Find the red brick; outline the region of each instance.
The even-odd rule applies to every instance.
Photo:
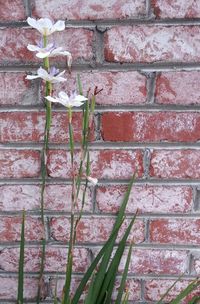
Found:
[[[17,211],[25,209],[26,210],[38,210],[40,207],[40,192],[41,190],[39,185],[2,185],[0,188],[0,211]],[[71,185],[53,184],[51,185],[46,185],[44,201],[44,205],[46,210],[57,211],[65,211],[70,212],[71,208]],[[88,188],[86,195],[86,202],[84,208],[84,212],[92,212],[92,195],[93,190]],[[80,191],[78,203],[80,208],[81,205],[82,189]]]
[[[191,178],[196,179],[200,178],[200,165],[199,163],[200,151],[196,150],[154,150],[151,156],[150,174],[152,177],[163,178]]]
[[[111,104],[109,105],[124,104],[144,104],[146,100],[147,95],[146,82],[146,76],[142,75],[135,71],[117,72],[101,72],[84,72],[80,73],[81,80],[84,94],[86,95],[89,88],[90,88],[92,93],[97,85],[98,89],[103,89],[96,97],[96,103],[103,105]],[[77,77],[77,73],[73,73],[67,77],[69,79],[65,84],[64,82],[56,85],[55,92],[61,91],[61,89],[66,91],[70,89],[74,90]]]
[[[46,246],[45,265],[45,271],[50,272],[65,272],[66,270],[67,249],[62,247]],[[2,270],[8,272],[8,271],[12,272],[16,272],[18,268],[19,258],[19,253],[20,249],[15,247],[16,248],[5,248],[1,249],[0,254],[0,266]],[[33,247],[25,249],[25,260],[24,267],[25,271],[30,272],[37,272],[40,270],[41,254],[41,250],[38,248]],[[73,269],[74,272],[85,272],[90,264],[90,256],[89,251],[85,248],[75,248],[74,252]]]
[[[12,149],[14,150],[0,150],[0,168],[1,166],[0,178],[15,178],[38,177],[40,174],[40,154],[38,151],[26,150],[16,150]]]
[[[46,16],[55,19],[80,20],[89,19],[89,20],[108,19],[118,18],[122,19],[138,17],[145,14],[145,0],[139,0],[134,1],[129,0],[127,1],[119,0],[113,0],[109,1],[103,0],[96,0],[95,3],[91,0],[83,2],[79,0],[71,0],[69,4],[67,0],[57,0],[56,2],[52,0],[34,0],[33,15],[37,17],[41,17]]]
[[[153,142],[167,141],[186,142],[194,142],[199,140],[199,136],[198,131],[200,128],[200,114],[196,113],[187,113],[165,112],[150,113],[142,112],[116,112],[118,113],[109,112],[102,115],[102,136],[105,141],[116,141]]]
[[[116,62],[145,62],[149,63],[158,61],[177,62],[183,61],[186,62],[198,62],[200,59],[199,50],[200,28],[196,26],[163,26],[159,25],[153,26],[142,26],[128,26],[127,27],[117,26],[107,31],[105,35],[105,57],[107,61]]]
[[[43,142],[44,138],[45,113],[31,112],[0,112],[1,136],[1,142]],[[68,124],[68,114],[65,112],[61,113],[52,113],[52,122],[50,134],[50,142],[59,143],[65,143],[69,141]],[[80,113],[74,113],[72,122],[74,130],[74,141],[81,141],[82,125],[82,118]],[[91,139],[94,138],[94,127],[91,131]]]
[[[0,5],[1,5],[0,21],[2,22],[3,21],[7,22],[12,21],[21,21],[25,19],[26,19],[25,10],[25,8],[23,4],[23,1],[19,0],[8,0],[6,1],[1,1]]]
[[[13,28],[6,28],[0,30],[1,39],[0,46],[0,63],[4,64],[8,62],[11,63],[15,62],[18,63],[37,62],[41,62],[42,66],[42,61],[37,58],[34,53],[29,51],[27,48],[27,44],[34,44],[40,39],[40,35],[37,31],[33,29]],[[54,33],[49,40],[55,39],[57,45],[62,46],[73,54],[73,60],[91,60],[93,56],[92,51],[93,36],[93,32],[89,30],[76,28],[70,28],[65,31],[61,33]],[[59,62],[65,60],[67,58],[59,58]]]
[[[154,279],[153,280],[149,280],[145,282],[145,299],[147,300],[154,301],[158,301],[161,299],[162,295],[166,293],[166,292],[175,282],[175,280],[157,279],[158,280]],[[171,301],[183,290],[191,283],[191,280],[179,280],[175,285],[170,291],[167,296],[166,295],[165,301]],[[191,297],[195,295],[199,295],[199,288],[193,292],[187,297],[183,300],[182,299],[181,304],[188,304],[191,299]]]
[[[199,230],[200,228],[200,220],[198,219],[154,219],[156,220],[151,220],[150,225],[150,241],[154,243],[165,244],[190,244],[192,245],[199,244],[200,240]]]
[[[169,0],[151,0],[151,4],[153,9],[154,14],[159,18],[199,18],[200,16],[200,4],[198,1],[194,0],[187,0],[189,1],[183,0],[177,0],[173,1]]]
[[[200,104],[200,95],[199,91],[200,81],[200,74],[198,71],[186,72],[180,71],[182,72],[170,72],[162,73],[156,77],[156,90],[155,95],[156,99],[156,103],[165,104],[179,104],[181,105]]]
[[[90,155],[91,165],[91,175],[97,177],[98,179],[107,178],[114,178],[118,179],[125,178],[130,178],[134,173],[136,169],[139,177],[143,172],[143,166],[142,153],[138,150],[134,151],[130,150],[97,150],[95,151],[91,151]],[[71,176],[70,156],[69,152],[62,150],[53,150],[49,152],[48,168],[48,172],[49,176],[54,177],[61,177],[65,178]],[[75,155],[75,164],[79,163],[79,153]]]
[[[0,279],[0,299],[4,300],[4,304],[5,303],[5,299],[8,300],[16,300],[17,298],[18,279],[15,277],[5,277],[1,276]],[[35,300],[37,296],[38,284],[38,279],[36,278],[25,278],[24,287],[24,298],[28,300]],[[42,293],[44,296],[46,293],[46,291],[44,289]]]
[[[25,73],[5,72],[1,72],[0,75],[0,105],[15,105],[19,106],[24,105],[32,105],[38,103],[38,96],[38,83],[37,81],[33,82],[29,82],[31,81],[25,79],[26,75]]]
[[[134,185],[131,192],[128,203],[126,211],[128,213],[135,213],[137,209],[139,213],[190,213],[192,209],[192,188],[185,186],[151,186],[147,185],[143,186],[138,186]],[[100,186],[97,188],[96,201],[99,211],[103,213],[117,212],[121,203],[126,192],[127,186],[111,185],[109,186]]]
[[[189,258],[188,252],[186,251],[165,250],[157,249],[148,249],[142,248],[144,249],[134,249],[132,254],[131,259],[129,266],[129,273],[141,275],[151,274],[155,275],[156,274],[165,274],[170,275],[174,274],[179,275],[185,272]],[[119,271],[122,272],[125,266],[127,255],[127,250],[124,255],[120,264]]]
[[[0,238],[2,242],[17,241],[21,240],[20,239],[21,231],[21,224],[22,220],[21,217],[17,216],[7,217],[5,216],[1,218],[0,229]],[[41,240],[43,236],[43,227],[40,219],[38,218],[28,217],[27,215],[25,225],[25,237],[27,241],[32,241]]]
[[[114,222],[114,219],[109,217],[92,217],[88,218],[82,218],[78,225],[77,230],[77,243],[101,243],[106,241],[109,237],[111,233]],[[52,218],[50,224],[51,232],[51,236],[54,240],[59,241],[66,241],[66,239],[69,239],[70,223],[69,219],[62,217],[58,218]],[[144,224],[141,220],[137,220],[134,225],[130,236],[131,240],[133,238],[135,243],[140,243],[144,241]],[[122,234],[127,226],[128,222],[126,221],[123,226],[119,235],[119,239]]]

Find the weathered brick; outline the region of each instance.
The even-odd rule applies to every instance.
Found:
[[[155,301],[159,301],[161,298],[166,292],[175,282],[175,280],[170,280],[162,279],[158,278],[160,279],[155,279],[146,281],[145,284],[145,298],[146,300]],[[191,280],[179,280],[175,285],[168,293],[165,299],[165,301],[171,301],[182,291],[191,283]],[[188,304],[191,299],[192,296],[200,294],[199,293],[199,288],[198,288],[188,296],[181,301],[181,304]]]
[[[151,0],[151,6],[152,4],[153,11],[157,18],[199,18],[200,16],[200,4],[198,1],[194,0],[187,0],[189,1],[183,0],[173,0],[175,1],[167,0]]]
[[[191,244],[196,245],[194,244],[199,244],[200,240],[199,232],[200,226],[200,220],[198,219],[156,219],[150,221],[150,241],[154,243],[165,244]]]
[[[99,179],[104,178],[118,178],[116,179],[125,178],[130,178],[137,169],[138,176],[142,176],[143,170],[143,163],[142,152],[138,150],[134,151],[130,150],[108,150],[104,149],[106,150],[91,151],[90,155],[91,165],[91,174]],[[65,178],[71,176],[70,154],[63,150],[51,150],[49,153],[48,168],[48,172],[49,176],[54,177],[63,177]],[[74,158],[75,162],[75,166],[76,168],[79,161],[80,155],[76,154]]]
[[[156,81],[156,92],[155,90],[156,103],[165,104],[178,104],[183,105],[198,104],[200,103],[200,95],[199,91],[200,81],[200,74],[198,71],[186,72],[182,71],[180,72],[164,72],[157,76]]]
[[[16,277],[1,276],[0,279],[0,299],[4,300],[4,303],[6,298],[6,302],[9,300],[16,300],[17,298],[18,278]],[[36,300],[38,287],[38,279],[36,278],[25,278],[24,283],[24,298],[28,300]],[[44,288],[42,291],[42,296],[43,294],[46,298],[46,291]]]
[[[7,22],[14,21],[21,21],[25,19],[26,17],[25,12],[25,8],[22,0],[8,0],[6,1],[1,1],[0,5],[1,5],[0,19],[1,23],[3,21]]]
[[[39,210],[40,206],[41,189],[39,185],[0,185],[0,211],[9,211],[34,210]],[[71,185],[55,184],[50,185],[46,185],[44,199],[44,206],[46,210],[57,211],[64,211],[71,212]],[[92,197],[93,189],[87,189],[86,196],[86,200],[83,212],[92,212]],[[79,194],[78,205],[80,209],[81,206],[81,200],[83,191],[81,187]]]
[[[45,113],[31,112],[2,112],[0,115],[1,132],[0,139],[1,142],[44,142]],[[49,141],[56,143],[65,143],[69,141],[68,122],[68,114],[65,112],[61,113],[52,113],[52,121]],[[81,141],[82,125],[82,119],[80,113],[73,113],[73,117],[72,121],[74,133],[74,141]],[[94,124],[91,130],[91,140],[94,139]]]
[[[47,246],[46,245],[45,264],[45,271],[50,272],[65,272],[66,270],[67,253],[67,249],[63,247]],[[16,272],[18,270],[19,256],[20,248],[13,248],[2,248],[0,251],[0,268],[4,271]],[[37,272],[40,270],[41,254],[41,248],[30,247],[32,248],[25,248],[25,257],[24,270],[28,272]],[[73,272],[85,272],[88,267],[90,263],[90,256],[89,251],[85,248],[74,248],[73,265]]]
[[[30,105],[37,104],[38,102],[38,92],[39,88],[38,85],[38,81],[30,82],[31,81],[25,79],[26,75],[25,73],[7,72],[1,72],[0,75],[0,105],[16,105],[20,107],[22,105]]]
[[[135,213],[137,209],[139,213],[190,213],[192,209],[192,188],[185,186],[151,186],[147,185],[143,186],[139,186],[135,185],[132,189],[129,198],[128,204],[126,210],[127,213]],[[112,185],[107,186],[100,186],[97,188],[96,199],[97,206],[99,211],[103,213],[117,212],[125,194],[127,190],[127,186]]]
[[[123,141],[146,142],[174,141],[179,142],[194,142],[199,140],[199,136],[198,131],[200,128],[200,114],[196,113],[187,113],[165,112],[150,113],[142,112],[109,112],[102,115],[102,136],[105,141]]]
[[[184,250],[180,251],[172,250],[151,249],[147,249],[143,248],[144,249],[134,249],[132,254],[131,259],[129,266],[129,273],[141,275],[150,274],[174,274],[179,275],[185,272],[189,258],[188,252]],[[118,270],[122,273],[125,266],[128,251],[126,251],[123,257]]]
[[[200,152],[199,150],[154,150],[151,156],[150,176],[160,178],[174,178],[178,179],[183,178],[191,178],[198,179],[200,176],[200,166],[199,162]]]
[[[114,219],[109,217],[92,217],[88,218],[82,218],[79,223],[77,227],[77,242],[82,243],[101,243],[106,241],[109,237],[113,227]],[[57,241],[66,241],[66,239],[69,239],[70,228],[70,224],[69,219],[62,217],[57,218],[52,218],[50,222],[51,233],[51,237]],[[130,240],[134,239],[134,242],[139,243],[144,242],[144,224],[141,220],[137,220],[134,224],[130,236]],[[120,238],[124,232],[128,224],[127,220],[123,225],[120,232],[119,237]]]
[[[147,95],[146,80],[146,76],[142,75],[135,71],[113,72],[99,72],[101,71],[95,72],[84,72],[80,73],[81,82],[82,82],[83,91],[86,97],[88,89],[90,88],[92,93],[97,85],[98,89],[103,89],[96,97],[96,103],[103,105],[111,104],[109,105],[124,104],[141,104],[145,103]],[[75,85],[77,77],[77,73],[73,73],[67,76],[68,80],[65,85],[64,82],[57,85],[54,92],[59,92],[61,89],[66,91],[70,89],[72,90],[75,89]]]
[[[1,166],[0,178],[19,178],[34,177],[38,177],[40,173],[40,154],[38,151],[26,150],[19,150],[11,149],[9,150],[0,150],[0,168]]]
[[[1,218],[0,227],[0,238],[2,242],[17,241],[21,240],[20,239],[22,218],[18,216],[7,217],[5,216]],[[35,218],[27,216],[26,218],[25,225],[25,236],[26,240],[31,241],[41,240],[43,237],[43,228],[41,220],[39,218]]]
[[[106,32],[105,37],[105,57],[107,61],[116,62],[145,62],[149,63],[161,61],[174,62],[196,62],[200,60],[199,50],[200,28],[196,26],[163,26],[159,25],[153,26],[144,26],[141,25],[137,26],[126,26],[128,27],[116,26]]]
[[[33,15],[37,17],[41,17],[46,16],[55,19],[80,20],[88,19],[91,20],[119,18],[120,19],[132,18],[142,16],[145,14],[145,0],[135,0],[134,2],[130,0],[126,1],[122,0],[110,0],[109,2],[105,0],[96,0],[95,3],[91,0],[83,2],[79,0],[74,0],[70,1],[70,3],[66,0],[57,0],[56,2],[52,0],[35,0],[33,4]]]
[[[0,44],[0,63],[4,64],[9,63],[20,63],[41,62],[42,66],[42,61],[37,58],[34,53],[29,51],[27,48],[27,44],[35,44],[37,40],[40,40],[40,36],[35,29],[13,28],[6,28],[0,30],[1,39]],[[93,56],[92,50],[93,36],[93,32],[89,30],[76,28],[70,28],[60,33],[58,32],[52,35],[49,41],[55,39],[56,45],[62,46],[73,54],[73,60],[91,60]],[[66,58],[61,57],[63,58],[59,58],[59,62],[64,60],[65,62]]]

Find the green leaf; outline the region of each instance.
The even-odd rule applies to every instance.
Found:
[[[73,128],[71,123],[69,123],[69,131],[70,145],[71,160],[73,163],[74,149],[74,139],[73,132]]]
[[[106,304],[110,304],[113,290],[114,288],[115,280],[119,265],[120,262],[125,249],[126,243],[132,227],[135,221],[136,215],[134,217],[129,224],[125,232],[123,237],[119,243],[115,254],[106,273],[100,292],[97,298],[95,303],[100,304],[101,302],[104,298],[106,291],[107,293],[107,297]],[[129,256],[129,260],[130,262],[130,258]]]
[[[184,275],[185,274],[181,274],[178,278],[167,290],[162,296],[160,300],[158,300],[160,301],[156,303],[158,304],[162,304],[162,301],[169,293],[177,283],[177,282],[181,281],[180,280]]]
[[[125,294],[124,298],[122,302],[122,304],[127,304],[128,302],[129,297],[129,293],[128,290]]]
[[[97,255],[93,261],[85,274],[78,287],[72,300],[72,304],[78,304],[79,302],[79,300],[83,292],[85,287],[91,276],[93,276],[93,272],[94,272],[99,262],[106,251],[109,248],[111,240],[117,237],[116,236],[123,222],[123,219],[121,223],[115,230],[113,230],[109,238]]]
[[[21,230],[20,248],[19,266],[18,277],[18,288],[17,303],[23,304],[23,300],[24,282],[24,259],[25,241],[25,211],[23,211],[22,219]]]
[[[101,262],[98,273],[97,274],[93,290],[93,301],[95,302],[98,296],[101,289],[102,284],[105,277],[105,276],[110,260],[113,249],[117,236],[116,234],[116,236],[110,243],[110,245],[104,255]],[[135,179],[135,175],[134,175],[131,180],[129,184],[128,189],[124,197],[124,199],[118,213],[113,229],[115,230],[122,220],[123,219],[126,207],[132,187],[133,183]]]
[[[122,297],[124,292],[125,285],[128,272],[128,270],[131,258],[132,248],[133,246],[132,243],[129,249],[127,258],[125,266],[123,273],[123,274],[120,285],[118,292],[118,294],[117,298],[115,302],[115,304],[121,304]]]
[[[180,301],[187,296],[200,285],[200,281],[199,280],[195,280],[187,286],[175,299],[170,302],[170,304],[180,304]]]
[[[190,304],[198,304],[200,299],[200,296],[195,296],[187,303]]]
[[[99,269],[98,273],[95,277],[95,283],[93,284],[100,284],[99,289],[97,285],[96,291],[93,287],[93,297],[95,298],[97,293],[98,294],[102,284],[108,265],[113,248],[114,245],[118,234],[118,232],[124,220],[124,215],[132,187],[135,180],[135,175],[134,175],[131,180],[129,184],[128,189],[125,195],[117,216],[112,232],[108,240],[98,254],[90,266],[77,289],[73,299],[72,300],[72,304],[78,304],[78,302],[83,291],[88,281],[96,267],[101,259],[102,257],[102,261],[99,267]]]

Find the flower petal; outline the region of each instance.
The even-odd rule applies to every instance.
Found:
[[[34,18],[28,17],[27,20],[27,22],[31,27],[36,28],[37,28],[37,22]]]
[[[68,101],[69,100],[69,96],[63,91],[60,91],[58,94],[59,98],[66,99]]]
[[[51,53],[47,51],[45,52],[38,52],[36,55],[37,57],[42,59],[48,57],[50,54]]]
[[[74,99],[75,102],[83,102],[89,99],[81,95],[76,95]]]
[[[40,76],[36,75],[28,75],[27,74],[26,79],[30,80],[38,78],[40,78]]]
[[[30,51],[38,51],[41,49],[36,45],[34,45],[28,44],[27,49]]]
[[[45,99],[47,99],[47,100],[55,103],[59,103],[61,102],[57,99],[51,96],[46,96]]]
[[[61,31],[65,29],[65,21],[58,20],[53,26],[52,28],[52,32],[59,31]]]

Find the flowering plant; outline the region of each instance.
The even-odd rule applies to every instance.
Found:
[[[77,227],[81,219],[85,204],[86,196],[86,191],[89,183],[95,186],[99,180],[91,176],[90,163],[90,154],[88,146],[94,113],[96,96],[98,93],[97,87],[92,95],[89,90],[86,98],[83,94],[80,78],[78,82],[79,94],[75,90],[70,93],[60,91],[57,96],[53,96],[53,85],[57,83],[67,81],[64,76],[65,72],[50,66],[50,58],[56,56],[66,56],[68,67],[71,68],[72,56],[70,52],[52,43],[48,43],[48,36],[57,31],[61,31],[65,29],[65,25],[64,21],[57,21],[54,25],[49,18],[43,18],[36,20],[32,18],[27,19],[28,24],[40,32],[42,40],[36,45],[27,45],[29,51],[36,52],[37,57],[43,59],[43,66],[38,69],[36,75],[27,75],[27,80],[33,80],[39,78],[45,83],[45,96],[46,120],[44,134],[44,143],[42,151],[42,156],[41,171],[42,175],[41,196],[41,219],[43,224],[44,234],[42,245],[42,252],[38,287],[37,304],[42,300],[41,290],[43,282],[46,249],[45,232],[44,199],[44,191],[46,185],[48,150],[52,111],[52,103],[58,103],[65,107],[68,115],[69,145],[71,160],[72,182],[71,207],[70,220],[70,239],[69,239],[65,279],[61,302],[63,304],[78,304],[82,300],[87,304],[110,304],[112,301],[112,297],[119,265],[126,246],[129,235],[135,221],[136,215],[130,221],[116,248],[115,246],[119,231],[125,219],[125,211],[131,189],[135,179],[135,174],[131,180],[126,194],[120,208],[111,234],[107,241],[96,256],[83,277],[77,289],[74,292],[71,285],[73,269],[73,256],[76,240]],[[73,125],[73,107],[82,107],[82,136],[80,146],[78,150],[80,162],[78,169],[75,168],[75,163],[74,159],[75,151]],[[23,214],[21,234],[18,288],[18,293],[17,302],[21,304],[24,302],[23,288],[24,274],[24,256],[25,240],[24,236],[25,224],[25,212]],[[117,294],[115,304],[128,303],[129,293],[125,288],[126,282],[133,244],[130,244],[128,253],[124,269]],[[199,286],[200,282],[196,280],[189,285],[176,299],[171,302],[173,304],[179,303],[185,296]],[[55,288],[54,303],[58,303],[57,292]],[[77,203],[81,193],[81,208]],[[170,288],[158,303],[160,304],[171,288]],[[83,292],[87,289],[85,299],[82,298]],[[193,298],[191,304],[197,299]]]

